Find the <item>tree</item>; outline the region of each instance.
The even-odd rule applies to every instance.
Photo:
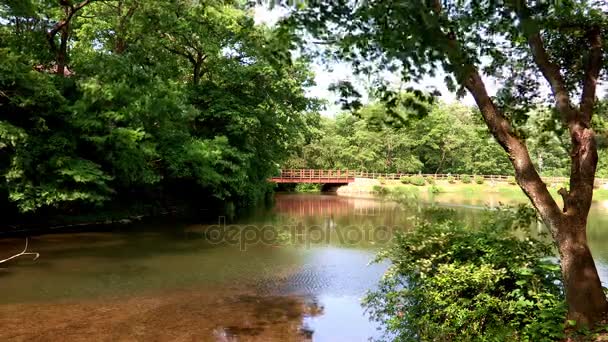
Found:
[[[65,68],[68,61],[68,42],[70,38],[71,30],[72,20],[77,13],[94,0],[84,0],[75,4],[70,0],[58,0],[60,8],[52,12],[60,13],[56,22],[47,33],[47,37],[51,50],[55,56],[56,69],[56,73],[60,75],[65,75]],[[59,47],[56,43],[56,37],[59,33]]]
[[[267,179],[288,156],[296,142],[308,134],[309,126],[314,124],[317,102],[306,96],[305,87],[311,84],[311,75],[305,59],[291,58],[281,30],[255,24],[252,14],[239,1],[141,0],[90,0],[72,1],[42,0],[14,1],[0,2],[0,119],[0,203],[12,212],[30,213],[35,218],[45,214],[88,213],[99,208],[128,207],[135,202],[155,206],[175,206],[187,202],[233,201],[238,204],[252,204],[272,189]],[[69,67],[72,74],[56,72],[52,65]],[[50,46],[57,45],[62,58]]]
[[[487,0],[473,1],[395,1],[378,0],[363,2],[316,2],[295,12],[286,22],[306,27],[316,39],[335,44],[334,54],[350,62],[361,72],[372,73],[378,70],[400,71],[404,81],[416,81],[425,75],[434,75],[442,68],[448,88],[461,94],[467,91],[472,95],[489,130],[508,155],[518,183],[548,227],[559,250],[563,279],[569,311],[567,316],[581,325],[591,325],[606,317],[608,306],[586,238],[586,223],[592,199],[594,179],[598,160],[596,140],[591,124],[596,102],[597,81],[606,76],[604,50],[608,17],[601,1],[541,1],[509,0],[501,2]],[[533,163],[520,127],[529,109],[544,103],[539,79],[544,79],[550,90],[551,112],[559,116],[570,137],[570,189],[560,189],[564,205],[560,208],[547,189]],[[505,87],[494,97],[490,96],[483,75],[495,77]]]

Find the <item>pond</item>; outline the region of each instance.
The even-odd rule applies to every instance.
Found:
[[[373,288],[388,264],[368,264],[378,250],[388,243],[395,231],[410,229],[412,212],[395,203],[371,198],[356,198],[314,194],[276,194],[274,206],[255,210],[252,214],[227,224],[221,216],[217,222],[191,224],[160,222],[141,224],[106,232],[69,234],[52,234],[34,237],[30,241],[30,250],[42,254],[37,261],[22,259],[0,270],[0,340],[86,341],[93,340],[253,341],[363,341],[381,334],[373,322],[369,322],[359,302],[367,290]],[[595,202],[590,216],[589,239],[604,281],[608,281],[608,231],[604,228],[608,220],[608,205]],[[463,218],[474,222],[485,205],[511,201],[492,195],[482,197],[448,194],[436,196],[432,200],[442,205],[454,207]],[[3,255],[22,248],[23,240],[7,239],[0,241]]]

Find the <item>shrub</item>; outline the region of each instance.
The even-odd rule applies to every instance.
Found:
[[[484,183],[484,179],[483,176],[475,176],[474,179],[475,183],[478,184],[482,184]]]
[[[386,179],[383,177],[378,177],[377,179],[381,185],[385,185],[386,183]]]
[[[432,194],[437,194],[441,192],[441,189],[434,184],[433,183],[429,189],[429,192]]]
[[[321,184],[311,183],[298,183],[295,187],[295,191],[298,192],[320,192],[321,190]]]
[[[388,195],[390,199],[397,202],[401,205],[405,207],[409,207],[413,208],[418,206],[419,202],[418,197],[420,190],[416,187],[396,187],[391,189]]]
[[[390,260],[392,265],[381,281],[377,289],[367,294],[364,303],[373,320],[381,322],[391,340],[418,341],[553,341],[564,339],[564,320],[566,309],[563,288],[560,282],[559,266],[545,256],[551,255],[551,245],[528,234],[526,239],[518,239],[512,231],[518,227],[529,227],[534,214],[522,207],[518,211],[502,210],[488,214],[480,229],[471,229],[458,221],[447,211],[431,222],[422,217],[416,229],[397,235],[392,246],[380,253],[377,261]]]
[[[403,176],[400,178],[400,182],[403,184],[409,184],[410,182],[411,177],[407,176]]]
[[[385,195],[389,192],[387,188],[381,185],[375,185],[372,187],[372,191],[377,194],[381,195]]]
[[[435,184],[435,178],[432,176],[427,176],[426,178],[426,182],[431,185]]]
[[[457,183],[456,182],[456,181],[454,176],[448,176],[447,179],[448,183],[453,184]]]
[[[514,176],[509,176],[507,179],[508,184],[515,185],[517,184]]]
[[[462,183],[468,184],[471,183],[471,179],[469,175],[463,175],[461,178]]]
[[[421,176],[412,176],[410,180],[410,183],[417,186],[423,186],[426,184],[425,179]]]

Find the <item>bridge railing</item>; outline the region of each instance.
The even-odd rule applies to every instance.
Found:
[[[452,177],[456,180],[460,180],[465,176],[472,178],[476,176],[482,176],[484,181],[495,182],[507,182],[514,176],[500,175],[481,175],[449,174],[433,174],[391,173],[386,173],[367,171],[343,170],[330,170],[308,169],[283,169],[277,178],[288,179],[345,179],[360,178],[375,179],[382,178],[386,180],[399,180],[403,177],[414,176],[432,177],[436,180],[446,180]],[[569,177],[562,177],[542,176],[543,181],[548,184],[554,184],[565,183],[569,181]],[[596,178],[596,182],[601,184],[608,183],[608,179],[600,178]]]
[[[328,170],[306,169],[287,169],[285,170],[281,170],[280,175],[276,178],[289,179],[345,179],[354,178],[353,173],[347,170]]]

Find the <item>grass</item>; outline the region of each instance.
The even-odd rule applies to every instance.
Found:
[[[452,184],[446,181],[437,181],[435,187],[439,194],[457,194],[473,196],[482,196],[485,194],[497,194],[510,200],[517,201],[527,201],[527,198],[518,185],[513,185],[506,183],[501,183],[489,184],[491,183],[477,184],[473,183],[465,184],[459,182]],[[403,184],[398,181],[387,181],[385,186],[389,192],[407,192],[414,191],[421,194],[426,193],[431,193],[433,185],[426,184],[422,186],[417,186],[409,184]],[[603,201],[608,200],[608,189],[595,189],[593,197],[594,201]],[[549,187],[549,192],[557,202],[561,205],[561,197],[558,193],[560,187]]]

